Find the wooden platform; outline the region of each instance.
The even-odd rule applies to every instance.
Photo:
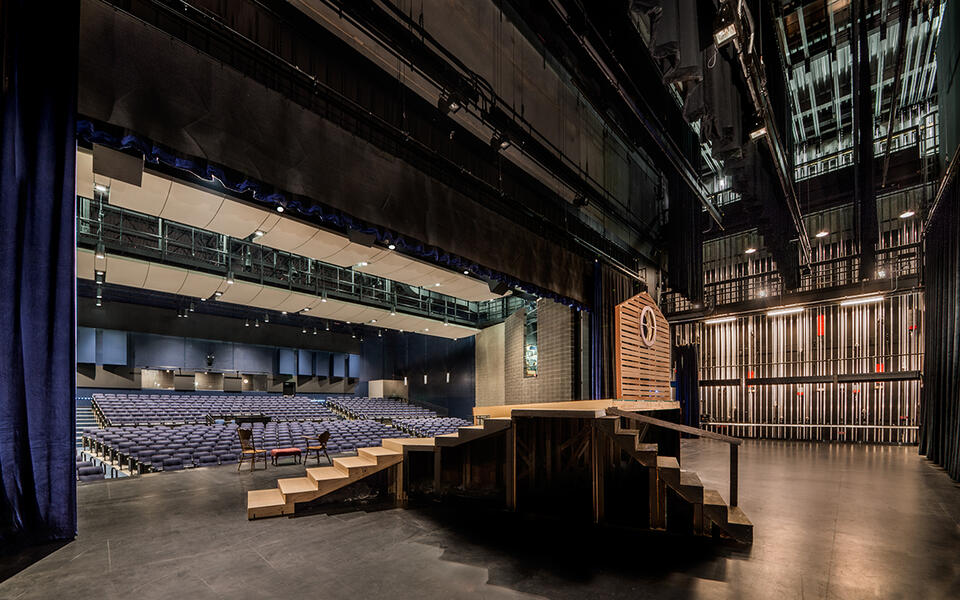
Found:
[[[489,418],[506,418],[516,416],[599,418],[605,416],[607,408],[616,408],[630,412],[676,410],[680,408],[679,403],[674,401],[630,400],[602,399],[561,402],[520,404],[497,406],[484,406],[474,407],[473,411],[475,420]]]

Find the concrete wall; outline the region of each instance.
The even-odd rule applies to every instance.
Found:
[[[505,353],[504,339],[505,333],[505,323],[500,323],[481,330],[476,336],[476,406],[505,405],[505,380],[504,375]]]

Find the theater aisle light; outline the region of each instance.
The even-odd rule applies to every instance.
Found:
[[[915,215],[915,211],[910,209],[907,209],[907,210],[900,214],[898,218],[904,219],[909,218]]]
[[[840,302],[840,306],[852,306],[866,304],[877,303],[883,301],[884,297],[881,295],[876,296],[870,296],[854,298],[847,299]]]
[[[770,310],[765,314],[769,317],[773,317],[777,316],[795,314],[804,312],[804,308],[799,306],[793,307],[787,307]]]
[[[718,324],[723,323],[732,322],[737,320],[737,316],[729,315],[731,316],[726,316],[705,320],[703,324]]]

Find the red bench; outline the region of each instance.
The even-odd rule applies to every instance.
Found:
[[[300,448],[292,447],[290,448],[284,448],[274,449],[270,451],[273,465],[278,465],[278,458],[291,456],[295,458],[295,463],[300,463],[302,455]]]

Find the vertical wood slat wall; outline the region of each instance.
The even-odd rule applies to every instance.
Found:
[[[643,292],[617,305],[615,311],[615,321],[616,343],[615,347],[616,383],[616,394],[618,399],[637,400],[671,400],[670,383],[671,375],[670,356],[670,325],[650,295]],[[653,311],[657,327],[656,335],[651,346],[647,346],[642,337],[641,326],[641,314],[645,307],[650,307]]]

